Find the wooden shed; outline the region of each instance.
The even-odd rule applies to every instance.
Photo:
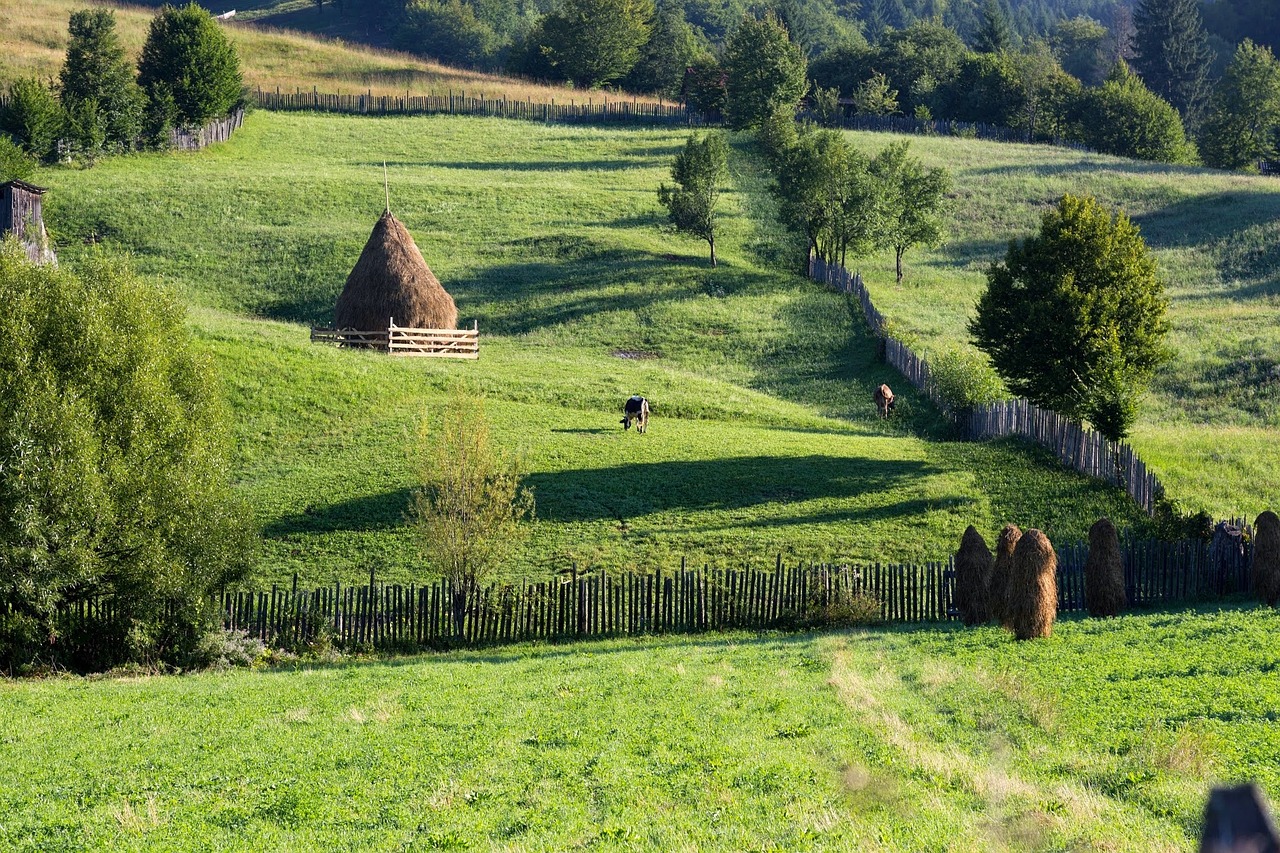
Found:
[[[16,179],[0,184],[0,239],[12,232],[24,247],[33,263],[56,262],[56,258],[50,247],[42,216],[42,197],[47,189]]]

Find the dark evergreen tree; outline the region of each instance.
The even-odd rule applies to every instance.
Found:
[[[1185,124],[1193,130],[1198,128],[1201,116],[1211,90],[1209,76],[1213,57],[1196,0],[1139,0],[1134,12],[1133,65],[1149,89],[1173,105],[1181,115]]]
[[[626,87],[632,91],[655,92],[667,97],[678,97],[682,87],[686,70],[700,57],[708,52],[708,46],[699,38],[685,18],[683,6],[675,0],[666,0],[659,5],[648,41],[640,53],[640,57],[625,81]]]
[[[236,51],[220,26],[205,9],[192,2],[181,8],[165,6],[153,20],[139,60],[139,82],[153,102],[166,104],[172,102],[176,124],[198,128],[212,119],[227,115],[239,100],[243,83]]]
[[[981,53],[999,53],[1009,51],[1013,45],[1013,36],[1007,16],[997,0],[985,0],[981,12],[979,26],[973,41],[973,49]]]
[[[134,79],[134,71],[117,36],[114,15],[110,9],[87,9],[71,13],[69,24],[69,40],[65,62],[60,73],[60,97],[66,112],[79,116],[78,125],[93,124],[100,128],[103,141],[126,147],[133,147],[141,132],[145,98]],[[86,133],[82,138],[87,141],[97,137]],[[91,109],[96,116],[92,118],[85,112]]]
[[[55,144],[65,125],[64,114],[51,88],[37,78],[23,78],[10,83],[8,101],[0,106],[0,131],[8,134],[29,153],[40,159],[49,158],[54,154]]]

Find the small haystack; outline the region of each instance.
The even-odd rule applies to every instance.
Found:
[[[1001,531],[998,538],[996,555],[991,575],[988,598],[992,617],[1006,628],[1010,627],[1007,602],[1010,579],[1012,572],[1014,551],[1022,535],[1022,531],[1016,525],[1008,524]]]
[[[971,626],[987,622],[992,616],[989,596],[993,565],[993,556],[984,539],[971,524],[965,531],[954,562],[956,587],[955,602],[965,624]]]
[[[1257,517],[1254,527],[1253,576],[1254,588],[1260,599],[1270,606],[1275,606],[1280,598],[1280,518],[1273,511],[1265,511]]]
[[[1058,602],[1056,572],[1056,554],[1047,536],[1037,529],[1029,529],[1019,540],[1014,552],[1012,573],[1009,580],[1008,615],[1009,626],[1018,640],[1049,637],[1056,615]]]
[[[366,331],[387,330],[390,321],[401,327],[454,330],[457,325],[457,310],[454,301],[431,271],[407,229],[387,210],[378,220],[337,301],[334,311],[334,328]]]
[[[1123,560],[1121,556],[1117,530],[1112,522],[1104,517],[1096,522],[1089,530],[1089,550],[1084,569],[1085,601],[1088,612],[1095,617],[1114,617],[1119,615],[1126,603]]]

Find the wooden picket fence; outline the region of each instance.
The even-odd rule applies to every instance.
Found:
[[[494,584],[467,595],[461,626],[454,623],[453,590],[445,580],[418,584],[379,584],[372,572],[368,584],[299,589],[297,583],[260,590],[225,590],[209,601],[226,629],[243,632],[272,646],[299,648],[323,638],[341,648],[417,649],[488,645],[538,640],[559,641],[659,634],[807,628],[848,622],[921,623],[955,620],[953,562],[855,565],[801,564],[786,567],[779,556],[772,570],[703,568],[647,573],[574,572],[521,586]],[[1247,592],[1250,588],[1250,548],[1214,550],[1199,539],[1176,542],[1130,541],[1122,544],[1129,607],[1167,606]],[[1058,549],[1059,612],[1083,611],[1086,544],[1074,543]],[[110,599],[80,601],[64,610],[60,624],[67,636],[94,636],[93,626],[108,626],[118,610]]]
[[[399,327],[392,322],[387,330],[363,331],[345,329],[341,330],[313,327],[309,339],[314,343],[327,343],[342,346],[374,349],[398,356],[479,359],[478,321],[471,329],[454,330]]]
[[[680,105],[637,101],[633,99],[611,98],[603,94],[592,95],[584,100],[573,98],[561,101],[539,102],[509,98],[503,95],[488,97],[450,91],[443,95],[399,96],[363,94],[342,94],[306,92],[296,88],[294,93],[259,89],[253,94],[258,106],[271,111],[306,111],[369,115],[432,115],[436,114],[473,115],[562,123],[637,123],[700,126],[707,124],[703,116]]]
[[[198,150],[212,144],[229,140],[234,132],[242,126],[244,118],[244,109],[238,109],[225,118],[214,120],[202,127],[193,129],[183,128],[172,129],[169,134],[169,147],[178,150]]]
[[[883,340],[885,361],[903,374],[910,384],[953,419],[964,438],[980,441],[1012,436],[1027,438],[1052,452],[1062,464],[1081,473],[1102,479],[1125,490],[1146,512],[1153,513],[1164,488],[1130,444],[1111,441],[1080,423],[1050,410],[1042,409],[1023,399],[1004,401],[961,409],[943,396],[934,380],[927,361],[908,346],[888,333],[884,316],[876,309],[860,274],[851,274],[840,265],[829,265],[816,256],[810,259],[810,278],[857,298],[872,333]]]

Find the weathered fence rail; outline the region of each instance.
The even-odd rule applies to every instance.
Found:
[[[387,330],[359,331],[346,329],[340,330],[312,327],[309,339],[315,343],[327,343],[343,346],[375,349],[399,356],[477,359],[479,352],[478,325],[470,329],[428,329],[399,327],[391,323]]]
[[[307,111],[370,115],[425,115],[440,114],[475,115],[549,122],[618,123],[652,123],[695,126],[707,124],[701,114],[681,106],[591,95],[584,102],[572,98],[567,102],[537,102],[500,96],[487,98],[451,92],[443,95],[389,96],[366,94],[336,94],[297,90],[292,93],[259,89],[253,95],[260,108],[276,111]]]
[[[963,435],[970,440],[987,440],[1009,436],[1022,436],[1050,450],[1060,462],[1078,472],[1097,477],[1125,490],[1146,512],[1153,513],[1163,489],[1159,481],[1129,444],[1110,441],[1097,432],[1055,412],[1039,408],[1024,399],[1004,401],[961,409],[943,395],[934,381],[927,361],[908,346],[888,333],[883,315],[876,309],[861,276],[813,256],[810,263],[810,277],[857,299],[872,333],[884,341],[885,360],[902,374],[912,385],[952,418]]]
[[[244,109],[238,109],[230,115],[221,119],[214,120],[202,127],[193,129],[185,128],[175,128],[170,131],[168,141],[171,148],[181,150],[198,150],[212,144],[229,140],[234,132],[242,126],[244,118]]]
[[[671,572],[570,574],[520,586],[494,584],[467,596],[460,625],[455,619],[453,587],[443,581],[404,585],[369,583],[301,589],[296,584],[257,590],[226,590],[209,602],[226,628],[245,632],[272,645],[297,647],[324,637],[339,647],[412,649],[744,629],[759,630],[840,624],[858,612],[863,620],[896,623],[943,622],[954,618],[954,573],[951,561],[911,565],[783,565],[780,557],[772,570],[704,568]],[[1190,540],[1181,542],[1131,541],[1122,545],[1128,601],[1131,607],[1163,606],[1245,592],[1250,589],[1250,548],[1213,551],[1206,543]],[[1059,612],[1083,611],[1085,544],[1071,544],[1058,550]],[[117,609],[111,600],[93,600],[64,609],[61,619],[66,636],[88,636],[85,627],[110,621]]]

